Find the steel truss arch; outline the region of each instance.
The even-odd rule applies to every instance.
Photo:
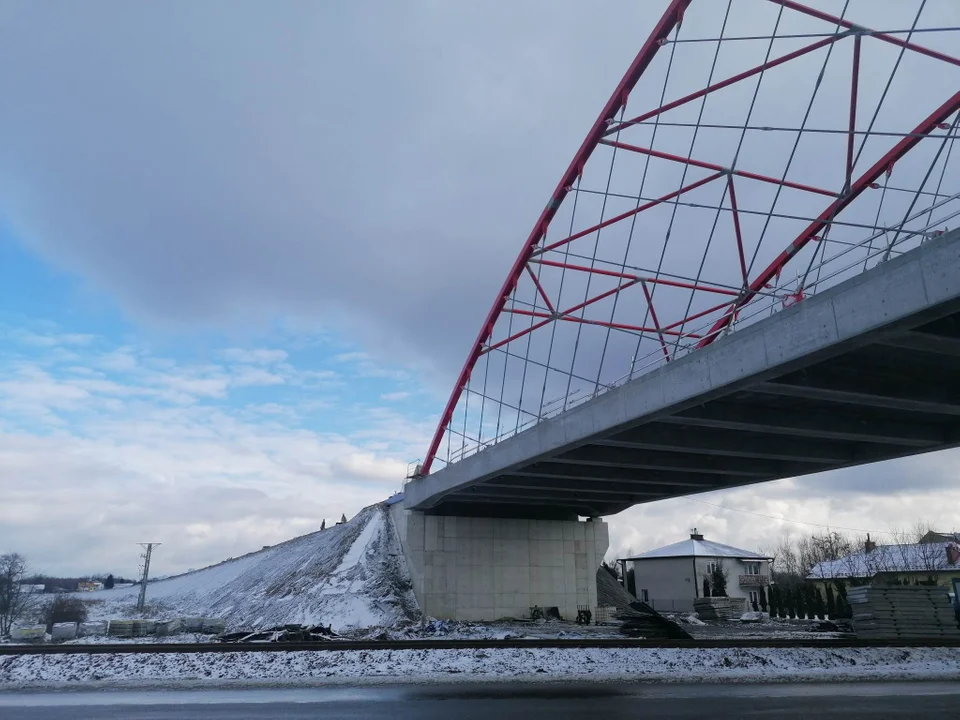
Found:
[[[876,4],[837,0],[839,15],[792,0],[768,0],[762,5],[741,1],[671,0],[589,131],[526,238],[471,347],[418,472],[429,475],[436,459],[450,464],[663,363],[710,344],[718,338],[939,234],[960,214],[960,172],[953,146],[960,131],[960,60],[949,52],[960,37],[960,15],[947,4],[931,11],[926,0],[898,5],[897,12],[874,12]]]

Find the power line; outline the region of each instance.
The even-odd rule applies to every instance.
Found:
[[[853,532],[877,534],[890,535],[894,535],[895,533],[888,531],[869,530],[810,522],[794,520],[786,518],[782,518],[757,512],[730,507],[712,503],[696,498],[688,496],[681,496],[686,499],[720,509],[730,511],[738,512],[783,522],[835,530],[844,530]]]

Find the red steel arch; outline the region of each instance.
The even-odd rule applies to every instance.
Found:
[[[913,38],[949,37],[956,43],[957,29],[949,23],[921,24],[922,3],[910,26],[874,29],[792,0],[766,0],[776,10],[772,34],[727,35],[737,24],[733,7],[743,1],[711,2],[710,11],[726,6],[717,37],[679,38],[680,29],[703,0],[672,0],[590,129],[528,236],[479,331],[442,414],[419,473],[430,473],[444,437],[455,435],[461,444],[460,458],[499,440],[502,410],[516,415],[516,429],[543,419],[546,388],[563,374],[591,383],[586,373],[576,373],[583,327],[606,334],[591,397],[620,380],[602,380],[612,331],[637,339],[627,378],[634,376],[642,341],[650,338],[658,344],[658,359],[668,363],[675,356],[710,344],[749,313],[747,309],[768,301],[770,312],[801,300],[829,278],[841,279],[941,231],[935,226],[960,212],[956,163],[951,158],[960,109],[960,59]],[[669,249],[678,209],[716,210],[716,216],[729,215],[727,260],[716,261],[710,249],[718,226],[715,219],[701,258],[698,273],[667,272],[663,259],[679,251]],[[772,112],[764,114],[761,98],[761,81],[773,73],[800,68],[787,78],[812,76],[821,55],[826,55],[803,119],[787,113],[787,125],[752,125],[750,117],[774,117],[778,101],[768,103]],[[904,58],[920,58],[929,65],[916,71],[915,78],[945,72],[948,91],[930,102],[938,87],[909,105],[922,111],[912,123],[891,129],[875,126],[883,110],[895,113],[894,123],[905,123],[906,107],[898,107],[889,98],[894,79],[906,66]],[[671,212],[656,271],[640,271],[627,262],[637,222],[656,213]],[[743,152],[745,139],[777,133],[797,136],[785,170],[780,175],[739,165],[750,152]],[[710,75],[702,85],[668,102],[672,69],[684,67],[676,48],[716,45]],[[531,356],[531,335],[542,328],[568,323],[577,328],[569,373],[555,361],[556,328],[549,340],[546,363]],[[659,105],[624,119],[632,93],[669,45]],[[699,132],[741,131],[729,164],[706,159],[694,150]],[[752,100],[744,122],[707,123],[707,99],[720,97],[710,108],[726,118],[734,104],[724,93],[742,89],[756,77]],[[830,172],[808,171],[796,156],[804,136],[840,141],[824,151],[811,150],[835,163]],[[642,159],[641,192],[618,193],[611,187],[615,171],[627,173],[623,158]],[[750,44],[766,50],[763,60],[713,80],[723,47],[728,64],[741,62],[739,46]],[[590,190],[582,185],[589,164],[601,150],[611,159],[603,191]],[[685,310],[669,320],[655,309],[653,294],[675,292],[690,294]],[[835,87],[829,102],[819,101],[836,115],[833,128],[809,128],[808,121],[825,86]],[[655,177],[669,177],[672,165],[682,169],[680,182],[670,192],[642,195],[652,163]],[[783,224],[780,234],[790,238],[755,274],[753,262],[772,255],[764,241],[770,222]],[[894,168],[922,143],[932,146],[895,188],[890,181]],[[882,195],[871,223],[864,209],[847,223],[845,212],[866,194]],[[598,218],[576,231],[577,201],[602,203]],[[745,210],[737,191],[759,198],[763,192],[775,193],[769,212]],[[463,433],[452,422],[461,402],[468,404],[471,392],[479,399],[479,423],[473,435],[469,406],[462,407]],[[574,194],[568,229],[548,243],[547,232]],[[499,398],[487,386],[494,352],[504,353]],[[582,302],[564,303],[564,281],[587,283]],[[603,241],[626,246],[622,263],[597,256]],[[669,151],[673,131],[691,130],[690,152]],[[529,382],[542,386],[538,411],[524,407]],[[808,264],[794,286],[780,280],[791,264]],[[481,358],[487,357],[482,391],[468,388]],[[837,99],[836,84],[829,85],[839,65],[846,74],[844,100]],[[629,225],[629,237],[601,240],[601,232]],[[593,255],[570,253],[577,240],[593,240]],[[639,304],[629,307],[620,298],[630,288],[640,286]],[[849,55],[829,65],[835,46],[849,46]],[[700,108],[695,121],[673,122],[669,118]],[[587,317],[586,311],[611,306],[610,318]],[[716,204],[699,201],[707,190],[723,192]],[[704,271],[723,264],[720,280],[704,279]],[[520,381],[508,381],[511,361],[523,370]],[[716,140],[706,154],[723,156],[724,141]],[[532,303],[518,298],[520,282],[527,283]],[[511,344],[526,341],[526,357],[510,351]],[[777,201],[787,196],[791,208],[802,208],[785,214]],[[627,202],[632,206],[608,217],[609,207]],[[884,206],[902,220],[883,222]],[[792,18],[804,32],[784,32]],[[654,220],[647,235],[665,235]],[[604,283],[605,290],[591,294],[591,283]],[[706,221],[692,235],[706,238]],[[763,160],[763,140],[752,157]],[[530,321],[514,331],[514,318]],[[492,407],[497,407],[496,428],[491,427]],[[637,94],[649,103],[650,87]],[[636,130],[638,139],[627,141],[622,137]],[[774,53],[773,48],[791,47],[789,52]],[[752,232],[762,219],[763,233]],[[863,240],[841,234],[858,232]]]

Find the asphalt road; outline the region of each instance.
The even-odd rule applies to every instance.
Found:
[[[659,719],[802,718],[861,720],[888,718],[955,717],[960,703],[960,687],[945,683],[902,683],[719,685],[683,685],[519,684],[449,685],[426,687],[271,690],[123,691],[0,694],[0,716],[5,720],[62,720],[95,716],[141,720],[180,720],[197,719],[264,720],[270,718],[381,718],[393,720],[445,720],[452,718],[495,720],[528,720],[572,718],[655,718]]]

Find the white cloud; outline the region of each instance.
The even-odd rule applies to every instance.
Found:
[[[285,384],[285,380],[283,376],[258,368],[243,368],[236,371],[229,383],[235,386],[264,386]]]
[[[50,348],[62,345],[73,346],[84,346],[93,343],[94,335],[75,333],[59,333],[41,334],[22,328],[16,328],[8,333],[8,337],[13,341],[32,346]]]
[[[381,400],[389,402],[401,401],[406,399],[410,397],[411,393],[406,391],[398,391],[396,392],[384,393],[380,395]]]
[[[0,552],[11,548],[25,553],[39,570],[51,572],[113,571],[129,575],[137,569],[137,541],[147,538],[165,543],[156,560],[158,573],[174,572],[214,562],[315,529],[322,520],[353,514],[364,505],[384,499],[401,485],[408,457],[426,442],[427,425],[402,420],[380,408],[338,408],[338,416],[364,432],[325,432],[302,426],[303,418],[332,407],[314,393],[321,383],[336,383],[337,374],[324,368],[302,371],[285,361],[268,370],[253,364],[224,365],[177,362],[131,346],[88,357],[94,368],[73,364],[51,366],[0,359],[0,485],[4,490],[0,511]],[[230,392],[245,386],[280,386],[289,379],[303,388],[290,400],[233,406]]]
[[[259,364],[268,365],[282,362],[287,359],[288,355],[287,351],[276,349],[252,349],[230,348],[222,352],[224,358],[231,361],[252,364]]]

